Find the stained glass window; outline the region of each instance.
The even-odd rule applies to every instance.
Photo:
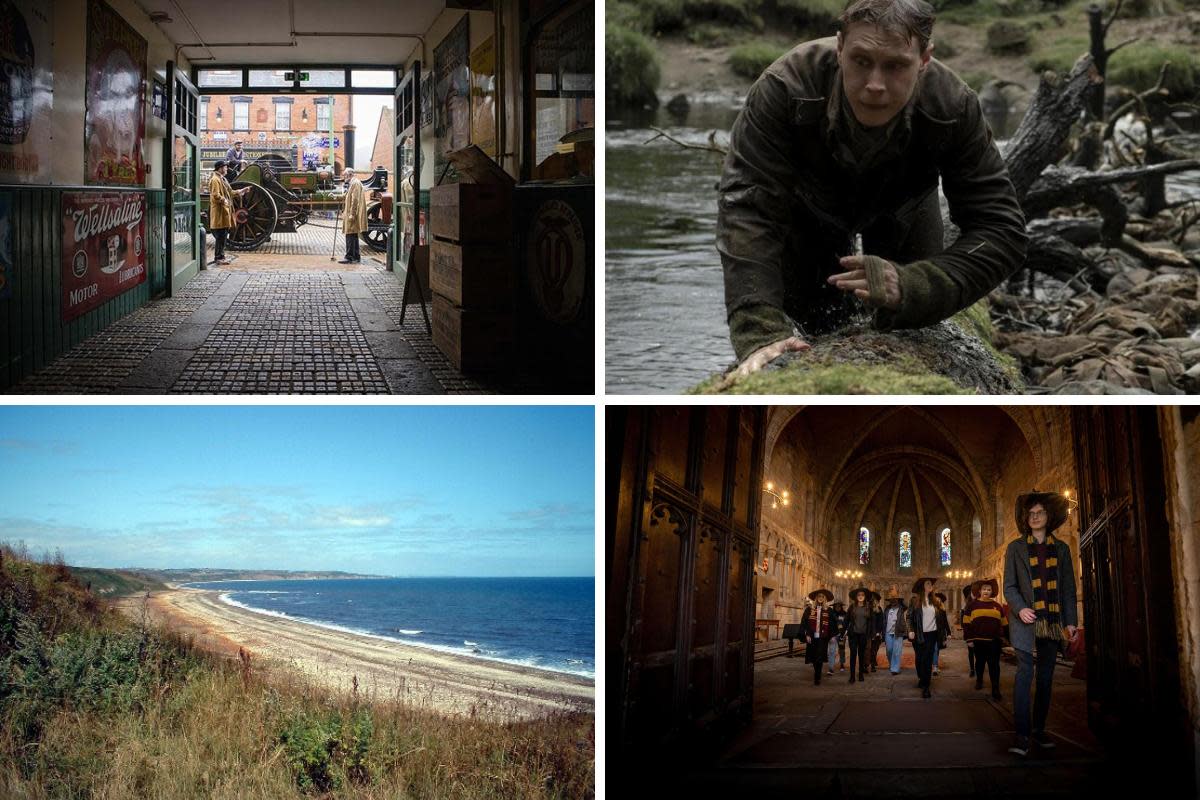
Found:
[[[902,568],[911,567],[912,563],[911,542],[911,533],[907,531],[901,531],[899,535],[900,553],[900,559],[899,566]]]
[[[951,530],[947,527],[942,530],[940,537],[941,541],[940,548],[940,562],[942,566],[949,566],[951,563]]]
[[[859,554],[858,559],[860,565],[868,565],[870,556],[870,531],[865,527],[861,527],[859,534]]]

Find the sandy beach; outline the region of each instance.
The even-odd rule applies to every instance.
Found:
[[[142,598],[124,598],[116,603],[125,614],[138,619],[145,613],[153,620],[194,639],[198,647],[236,657],[239,647],[250,651],[252,666],[261,663],[288,665],[333,689],[350,692],[356,676],[360,694],[373,699],[396,699],[444,713],[471,714],[504,719],[530,718],[559,710],[594,708],[595,687],[593,681],[567,674],[455,655],[259,613],[220,602],[219,591],[175,588]]]

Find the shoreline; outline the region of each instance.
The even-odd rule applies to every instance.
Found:
[[[359,692],[381,699],[395,699],[445,713],[475,715],[505,719],[525,719],[559,711],[578,710],[594,712],[595,682],[577,675],[440,651],[372,634],[359,633],[257,611],[220,601],[221,590],[177,588],[150,593],[149,598],[122,598],[114,603],[126,615],[139,620],[144,612],[150,619],[194,640],[200,648],[235,658],[240,648],[249,652],[252,660],[288,666],[337,691],[351,691],[356,679]]]
[[[268,616],[324,629],[396,644],[460,657],[472,661],[479,661],[516,667],[545,673],[549,676],[569,676],[595,683],[595,675],[526,664],[510,660],[462,652],[450,646],[411,641],[383,634],[357,629],[350,627],[266,609],[257,608],[228,597],[229,592],[218,590],[200,590],[217,592],[219,601],[227,605],[257,614]]]

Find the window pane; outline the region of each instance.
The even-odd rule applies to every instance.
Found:
[[[208,104],[205,100],[200,103],[199,122],[199,129],[202,131],[207,130],[207,118]]]
[[[900,561],[899,566],[903,568],[911,567],[911,561],[912,557],[911,548],[911,533],[907,531],[903,531],[899,533],[900,555]]]
[[[195,148],[185,138],[175,138],[173,194],[174,202],[190,202],[195,200],[193,179]]]
[[[949,566],[951,563],[951,532],[949,528],[944,528],[941,533],[941,566]]]
[[[352,70],[351,75],[351,83],[353,87],[378,87],[395,88],[395,74],[393,70]]]
[[[276,118],[275,123],[275,129],[278,131],[285,131],[290,130],[290,104],[282,103],[277,103],[275,109]]]
[[[172,247],[175,257],[173,261],[177,264],[181,264],[196,258],[196,244],[194,234],[195,207],[191,205],[175,206],[174,213]]]
[[[859,534],[859,565],[865,565],[869,564],[870,554],[869,550],[870,546],[870,531],[865,527],[861,527]]]
[[[595,118],[594,97],[594,11],[586,5],[573,10],[566,10],[543,25],[537,33],[532,46],[532,96],[529,103],[533,118],[529,123],[534,132],[535,163],[539,165],[556,152],[556,147],[565,135],[581,129],[593,127]]]
[[[249,103],[240,102],[234,104],[235,108],[235,113],[234,130],[249,130]]]
[[[284,78],[284,74],[286,70],[257,70],[251,69],[249,72],[248,84],[253,87],[291,87],[293,82]]]
[[[234,87],[242,85],[242,70],[237,70],[200,69],[198,73],[198,87]]]
[[[316,86],[345,87],[345,74],[344,70],[308,70],[309,79],[307,81],[301,80],[301,86]]]
[[[330,124],[330,106],[327,104],[321,104],[316,106],[317,120],[318,130],[328,130]]]

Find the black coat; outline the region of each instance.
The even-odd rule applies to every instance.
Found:
[[[805,610],[801,622],[806,642],[805,663],[810,664],[822,664],[826,662],[829,638],[835,630],[835,612],[828,608],[823,609],[823,614],[830,619],[824,637],[814,636],[811,627],[811,623],[814,609],[810,607]]]
[[[918,603],[914,602],[907,612],[908,629],[910,633],[916,633],[913,641],[923,643],[925,635],[923,628],[922,614],[921,607]],[[951,632],[946,613],[942,610],[938,610],[935,614],[936,626],[936,635],[940,646],[944,646],[946,638]]]

